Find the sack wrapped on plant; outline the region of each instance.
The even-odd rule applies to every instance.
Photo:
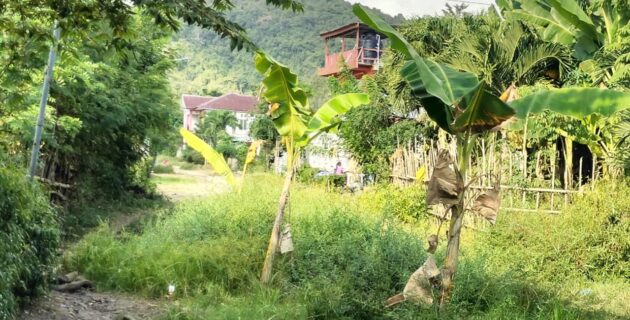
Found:
[[[436,234],[432,234],[427,238],[428,246],[427,252],[434,254],[437,248],[438,244],[438,237]]]
[[[447,205],[456,205],[459,201],[459,196],[463,189],[463,178],[454,170],[454,165],[448,150],[441,150],[438,156],[438,160],[435,166],[432,177],[429,181],[427,193],[427,205],[433,205],[441,203]]]
[[[412,274],[406,284],[402,293],[390,297],[386,302],[386,307],[389,307],[405,301],[409,301],[418,304],[425,304],[429,305],[433,303],[433,297],[431,288],[433,279],[437,278],[440,274],[436,261],[433,255],[429,255],[425,263]]]
[[[294,247],[293,246],[292,237],[289,224],[286,224],[281,236],[280,243],[280,250],[281,254],[285,254],[293,251]]]
[[[497,216],[500,205],[500,189],[497,183],[492,190],[491,189],[480,195],[475,199],[472,210],[483,217],[487,220],[494,225],[496,221]]]

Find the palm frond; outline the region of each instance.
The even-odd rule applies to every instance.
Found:
[[[555,60],[558,64],[559,77],[562,78],[563,76],[569,68],[571,63],[571,56],[565,47],[556,44],[546,43],[540,43],[536,44],[533,44],[524,49],[513,63],[515,72],[515,80],[518,82],[530,82],[540,77],[540,72],[544,70],[547,66],[547,63]]]

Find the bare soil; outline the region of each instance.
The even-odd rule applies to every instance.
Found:
[[[130,320],[155,319],[165,312],[164,302],[160,301],[143,300],[138,298],[120,294],[104,293],[91,292],[87,290],[84,290],[73,293],[69,293],[52,291],[45,297],[40,298],[32,305],[21,313],[17,319],[30,320]]]

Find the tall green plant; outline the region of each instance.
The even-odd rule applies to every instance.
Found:
[[[451,212],[450,224],[447,236],[447,255],[438,280],[438,273],[429,272],[432,276],[428,280],[441,287],[441,305],[449,299],[453,288],[459,253],[460,234],[465,213],[464,196],[466,189],[464,181],[467,177],[468,161],[474,140],[479,134],[491,130],[514,116],[523,120],[528,114],[549,110],[573,117],[588,115],[595,112],[606,116],[618,110],[630,107],[630,94],[603,89],[560,89],[536,93],[521,99],[507,103],[487,91],[485,82],[478,80],[477,75],[456,70],[452,67],[422,58],[407,41],[393,28],[380,18],[357,4],[352,8],[359,19],[390,39],[392,48],[404,55],[406,62],[400,74],[408,82],[413,95],[420,99],[427,113],[441,128],[455,136],[457,141],[457,164],[453,163],[447,152],[441,152],[439,162],[430,181],[427,199],[428,204],[444,204]],[[484,206],[494,212],[495,218],[498,210],[498,190],[494,189],[477,199],[480,206]],[[437,236],[433,235],[430,239],[430,252],[434,252],[437,245]],[[432,264],[430,258],[423,267],[427,271]]]
[[[287,168],[285,180],[279,202],[278,210],[273,226],[262,272],[261,281],[266,284],[271,278],[274,258],[279,246],[280,228],[283,222],[285,208],[288,201],[291,182],[295,173],[295,162],[302,148],[306,147],[313,139],[323,132],[336,131],[342,120],[341,116],[352,108],[369,103],[369,98],[367,94],[355,93],[337,95],[325,103],[315,112],[311,110],[308,98],[296,75],[287,67],[274,60],[262,51],[257,51],[255,58],[255,67],[263,76],[263,98],[270,104],[269,113],[276,129],[280,135],[287,151]]]
[[[630,44],[630,2],[623,0],[592,0],[582,7],[580,1],[574,0],[502,0],[498,2],[509,20],[526,22],[536,27],[540,36],[547,42],[567,46],[573,49],[574,56],[580,61],[580,68],[591,75],[594,84],[630,86],[630,53],[627,48]]]

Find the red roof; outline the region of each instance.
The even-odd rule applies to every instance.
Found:
[[[215,99],[215,97],[204,96],[190,95],[182,95],[183,102],[184,106],[183,107],[187,109],[194,109],[203,104]]]
[[[255,111],[258,103],[258,99],[252,96],[231,93],[218,97],[214,98],[194,108],[200,110],[228,110],[236,112],[251,112]]]

